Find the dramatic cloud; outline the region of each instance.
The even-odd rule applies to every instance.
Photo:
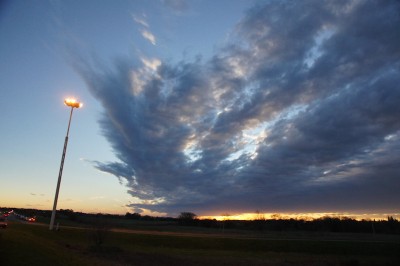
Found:
[[[156,37],[149,31],[145,29],[144,29],[140,31],[142,32],[141,33],[143,37],[144,38],[150,42],[151,44],[156,45]]]
[[[134,22],[141,26],[140,32],[144,39],[145,39],[151,43],[151,44],[156,45],[156,38],[152,32],[150,31],[150,27],[146,19],[146,15],[136,16],[138,15],[132,14],[132,19],[133,17]]]
[[[132,17],[135,22],[140,25],[144,27],[149,28],[149,26],[146,20],[144,15],[140,16],[138,16],[134,14],[132,14]]]
[[[399,1],[270,1],[250,9],[235,30],[236,34],[230,45],[208,61],[181,62],[173,65],[154,59],[141,58],[135,65],[120,62],[113,70],[82,64],[80,70],[93,94],[104,106],[104,114],[100,122],[103,133],[112,146],[119,162],[95,162],[95,167],[118,177],[135,200],[131,208],[176,214],[181,211],[192,211],[198,214],[220,214],[224,212],[251,212],[257,209],[267,212],[284,211],[398,211],[400,180],[400,11]]]

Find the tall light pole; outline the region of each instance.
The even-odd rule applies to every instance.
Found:
[[[63,168],[66,152],[70,127],[73,111],[74,108],[78,108],[82,107],[83,104],[73,99],[68,98],[64,100],[64,104],[70,107],[71,107],[70,115],[68,125],[67,131],[65,139],[64,145],[61,162],[56,190],[53,207],[50,224],[49,229],[49,230],[53,230],[55,218],[57,204],[59,192],[61,181],[62,176]]]

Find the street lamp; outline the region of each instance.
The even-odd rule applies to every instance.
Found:
[[[56,190],[53,207],[50,224],[49,229],[49,230],[53,230],[55,217],[58,198],[59,191],[60,187],[63,168],[66,152],[68,142],[68,138],[70,127],[73,111],[74,108],[78,108],[82,107],[83,104],[75,100],[75,99],[68,98],[64,100],[64,104],[70,107],[71,107],[70,115],[69,120],[67,131],[65,139],[62,157],[61,162]]]

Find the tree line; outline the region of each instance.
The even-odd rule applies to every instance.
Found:
[[[298,231],[331,232],[354,233],[400,234],[400,221],[388,215],[387,219],[377,220],[358,220],[348,217],[331,217],[327,216],[311,220],[299,219],[288,219],[282,218],[266,219],[262,216],[256,216],[256,218],[252,220],[228,220],[218,221],[214,219],[196,219],[196,215],[181,214],[178,218],[181,225],[197,226],[215,228],[262,231]]]
[[[267,219],[262,215],[256,212],[254,220],[233,220],[227,219],[222,221],[214,219],[198,219],[197,215],[192,212],[181,212],[178,217],[156,217],[128,212],[124,215],[96,213],[91,213],[75,212],[70,209],[62,209],[57,212],[57,217],[62,219],[80,223],[89,223],[92,221],[100,220],[119,225],[118,221],[128,220],[135,221],[141,221],[145,224],[146,220],[155,223],[161,223],[173,225],[212,228],[224,230],[242,230],[265,231],[301,231],[359,233],[388,234],[400,234],[400,221],[390,215],[386,219],[374,220],[358,220],[348,217],[330,217],[328,216],[311,220],[287,218],[276,216],[271,219]],[[29,216],[36,216],[48,219],[51,215],[51,211],[47,210],[23,209],[13,208],[22,214],[29,214]],[[4,211],[11,210],[11,208],[2,208]]]

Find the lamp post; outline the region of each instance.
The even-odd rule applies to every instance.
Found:
[[[66,135],[64,145],[61,162],[56,190],[53,207],[50,224],[49,229],[49,230],[53,230],[55,217],[58,198],[62,175],[64,162],[65,158],[68,141],[68,138],[70,127],[73,111],[74,108],[78,108],[82,107],[83,104],[73,99],[68,98],[64,100],[64,104],[70,107],[71,107],[70,116]]]

